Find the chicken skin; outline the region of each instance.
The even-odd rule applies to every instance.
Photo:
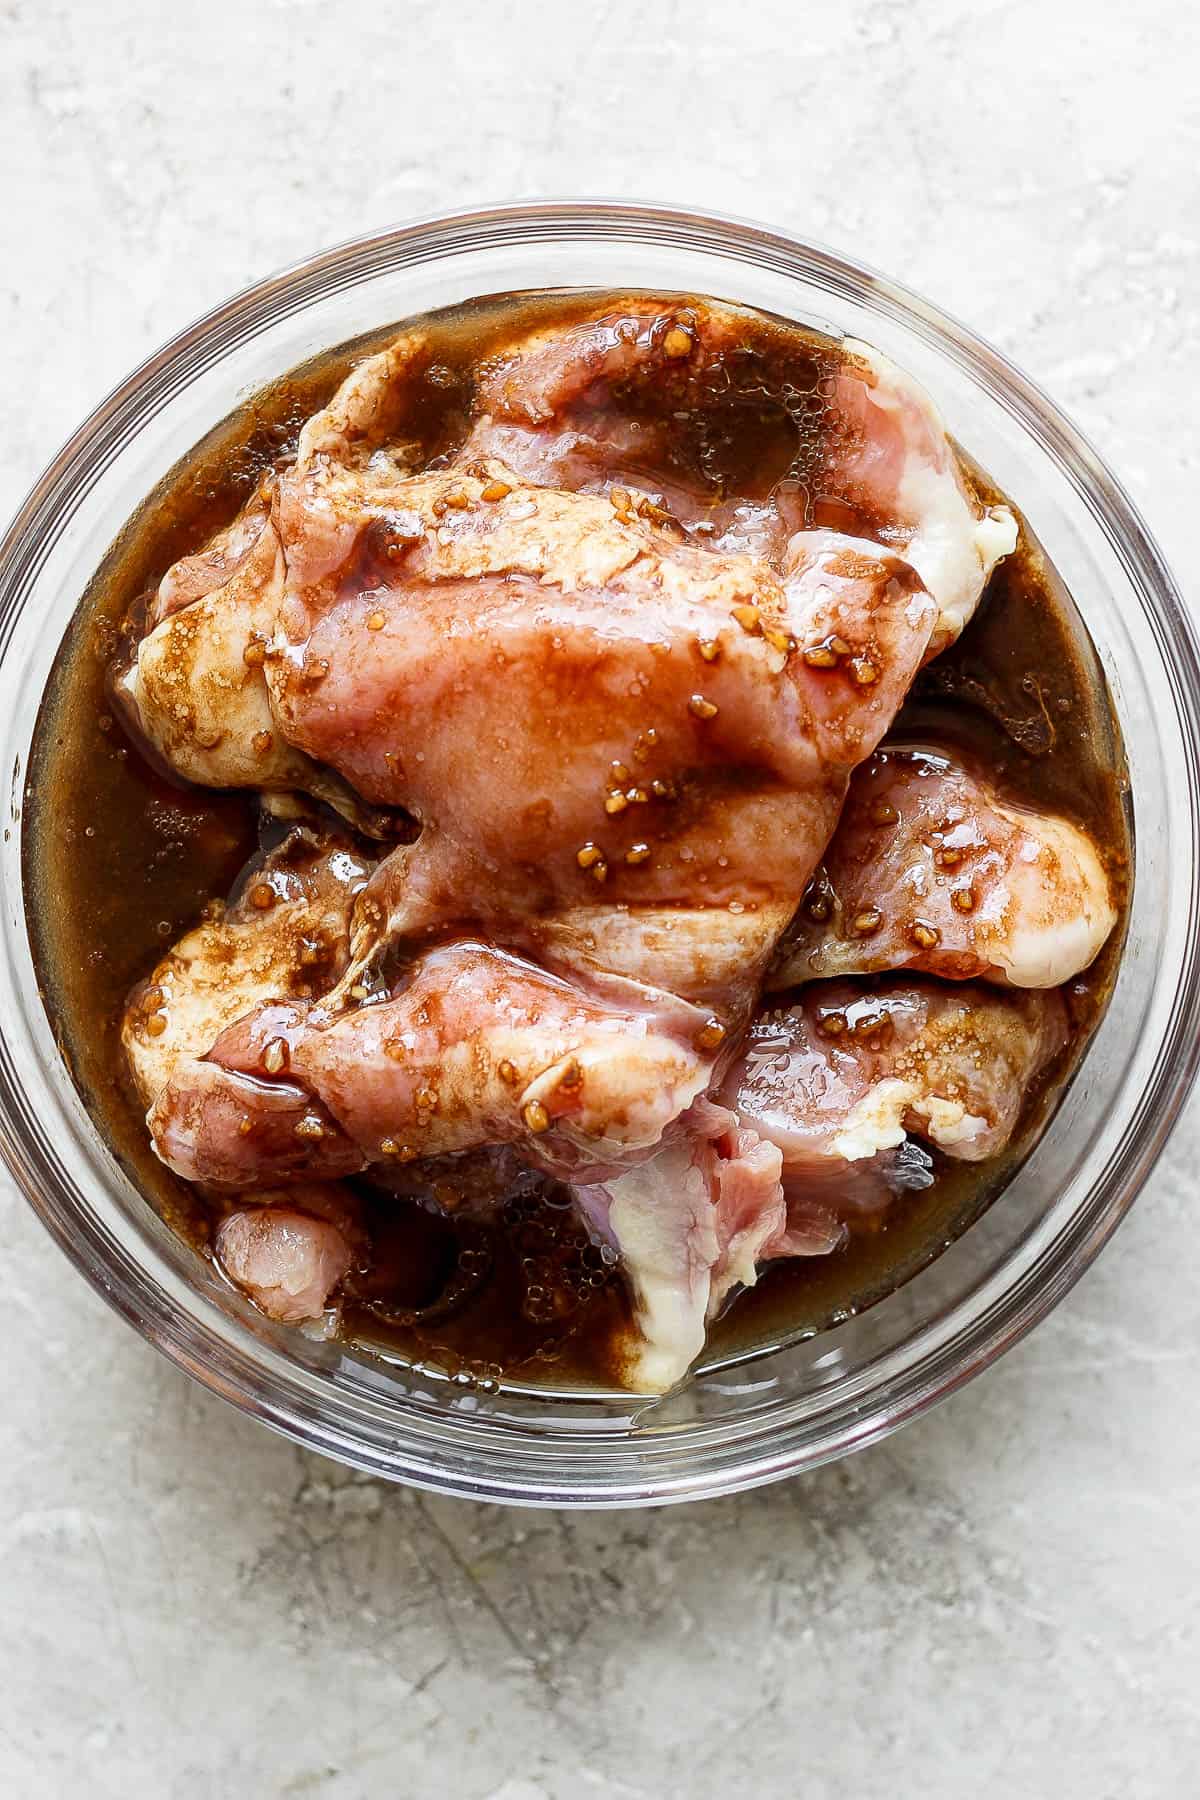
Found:
[[[185,935],[129,997],[121,1034],[130,1071],[144,1104],[152,1109],[173,1083],[207,1078],[205,1056],[224,1031],[259,1005],[327,990],[345,967],[349,952],[349,921],[353,899],[371,868],[348,840],[296,827],[259,863],[230,902]],[[301,1181],[273,1192],[246,1183],[220,1200],[227,1207],[216,1233],[216,1256],[228,1273],[270,1316],[288,1322],[317,1318],[364,1248],[355,1197],[339,1182]]]
[[[671,445],[680,419],[719,417],[727,424],[731,407],[762,399],[764,376],[746,354],[739,310],[704,302],[675,307],[637,298],[569,331],[537,331],[500,360],[484,384],[467,452],[495,454],[530,481],[597,492],[618,483],[653,489],[654,502],[722,548],[743,548],[778,562],[793,532],[821,524],[874,539],[896,550],[916,569],[939,608],[935,648],[954,640],[970,619],[993,567],[1016,546],[1017,526],[1007,507],[983,504],[973,493],[935,406],[917,383],[870,345],[845,339],[838,355],[816,353],[808,370],[787,369],[786,389],[802,402],[794,468],[767,493],[752,499],[723,499],[715,482],[704,483],[705,458],[684,479]],[[671,401],[646,418],[643,396],[657,387]]]
[[[218,904],[160,960],[151,977],[134,988],[127,1003],[121,1034],[127,1061],[140,1095],[148,1107],[189,1059],[201,1058],[227,1028],[263,1004],[310,996],[330,989],[344,970],[349,956],[349,926],[354,897],[365,887],[372,865],[348,838],[300,827],[290,831],[244,880],[227,905]]]
[[[727,1075],[722,1097],[744,1123],[779,1146],[789,1169],[831,1158],[853,1163],[901,1146],[907,1133],[926,1139],[949,1157],[975,1161],[994,1155],[1008,1142],[1030,1085],[1067,1042],[1066,1010],[1058,993],[1005,993],[996,989],[893,977],[868,990],[851,981],[815,982],[794,1004],[767,1008],[756,1019],[739,1060]]]
[[[218,1036],[202,1063],[186,1066],[158,1093],[149,1113],[151,1133],[163,1159],[185,1178],[233,1188],[264,1181],[343,1175],[380,1163],[455,1153],[486,1144],[521,1143],[529,1161],[552,1172],[601,1171],[647,1155],[712,1080],[713,1056],[722,1039],[700,1010],[665,994],[643,993],[634,1005],[627,983],[618,1001],[591,994],[489,946],[459,941],[416,958],[395,991],[336,1012],[318,1003],[280,1003],[253,1010]]]
[[[824,859],[822,872],[788,936],[770,985],[785,988],[813,978],[908,969],[955,980],[983,978],[1019,987],[1050,988],[1068,981],[1090,965],[1112,932],[1117,917],[1109,880],[1096,849],[1085,833],[1068,820],[1005,801],[984,773],[950,750],[896,744],[879,751],[856,772],[843,812]]]

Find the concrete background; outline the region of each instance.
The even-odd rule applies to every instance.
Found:
[[[1200,1116],[1195,1108],[1114,1247],[1046,1326],[970,1389],[881,1448],[813,1477],[742,1499],[655,1514],[532,1516],[427,1499],[356,1478],[251,1426],[172,1371],[84,1289],[8,1187],[0,1190],[0,1235],[9,1323],[0,1414],[0,1791],[7,1796],[288,1796],[551,1800],[613,1796],[1146,1800],[1195,1794],[1200,1748],[1197,1507],[1200,1502],[1200,1241],[1194,1219]],[[321,245],[421,210],[545,192],[655,197],[740,211],[828,240],[926,291],[1012,354],[1072,412],[1133,489],[1184,580],[1192,579],[1200,454],[1200,25],[1178,0],[1099,6],[1052,0],[843,0],[843,4],[454,4],[214,0],[195,8],[126,0],[0,0],[0,513],[6,513],[84,410],[161,338],[241,284]]]

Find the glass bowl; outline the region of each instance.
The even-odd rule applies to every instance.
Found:
[[[926,302],[841,257],[748,223],[649,206],[556,202],[459,213],[399,227],[324,253],[249,289],[188,328],[135,371],[85,422],[38,482],[0,548],[0,764],[11,773],[2,853],[3,955],[0,965],[0,1149],[33,1207],[79,1270],[141,1333],[207,1387],[286,1435],[374,1474],[464,1496],[531,1505],[612,1506],[674,1501],[744,1489],[808,1468],[881,1438],[980,1371],[1054,1307],[1106,1242],[1144,1184],[1195,1074],[1200,1033],[1200,670],[1195,639],[1171,577],[1134,507],[1095,453],[1045,397],[1000,356]],[[1046,1133],[999,1200],[964,1235],[890,1297],[830,1330],[744,1365],[716,1369],[658,1405],[480,1390],[271,1325],[165,1227],[116,1165],[71,1083],[40,1001],[25,923],[20,847],[23,788],[36,712],[56,648],[104,551],[169,467],[254,390],[319,352],[417,312],[489,293],[556,286],[638,287],[711,293],[873,342],[927,384],[956,435],[1020,507],[1073,593],[1105,668],[1127,747],[1138,862],[1127,943],[1111,1003],[1083,1065]]]

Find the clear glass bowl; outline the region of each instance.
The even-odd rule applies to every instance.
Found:
[[[146,1337],[206,1386],[283,1433],[372,1473],[452,1493],[515,1503],[608,1506],[679,1500],[745,1489],[820,1463],[881,1438],[977,1373],[1046,1314],[1090,1263],[1142,1188],[1196,1070],[1200,1024],[1200,664],[1187,615],[1154,543],[1126,495],[1074,427],[1004,359],[921,299],[837,256],[753,225],[665,209],[601,203],[557,203],[461,213],[401,227],[324,253],[243,293],[190,327],[134,372],[88,419],[38,482],[0,549],[0,763],[11,775],[2,851],[3,957],[0,966],[0,1149],[31,1204],[79,1270]],[[163,1225],[117,1167],[69,1080],[40,1002],[25,924],[20,848],[23,784],[37,708],[56,647],[101,556],[157,480],[250,392],[322,350],[414,313],[488,293],[559,285],[689,290],[729,298],[875,343],[929,386],[955,434],[1022,509],[1073,593],[1103,662],[1125,737],[1133,796],[1138,869],[1126,949],[1111,1004],[1079,1075],[1038,1147],[984,1218],[895,1294],[836,1328],[741,1367],[714,1371],[656,1407],[480,1392],[270,1325]]]

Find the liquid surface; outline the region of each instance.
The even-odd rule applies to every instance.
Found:
[[[155,1159],[119,1044],[127,992],[231,884],[258,847],[257,808],[251,796],[185,788],[150,767],[108,708],[106,675],[127,614],[176,559],[199,548],[232,517],[266,466],[287,454],[304,419],[325,402],[353,363],[392,335],[393,326],[295,371],[211,433],[161,484],[104,559],[69,628],[47,690],[31,762],[24,847],[31,924],[45,1004],[77,1087],[122,1166],[168,1221],[207,1251],[212,1219],[193,1191]],[[606,1382],[605,1347],[629,1313],[620,1278],[550,1183],[525,1183],[493,1225],[472,1225],[364,1186],[374,1263],[347,1303],[343,1329],[363,1342],[479,1377],[573,1387]],[[1123,767],[1110,704],[1095,657],[1071,601],[1023,521],[1018,551],[998,567],[978,613],[961,638],[921,675],[892,735],[932,735],[970,750],[1017,796],[1082,824],[1102,848],[1121,910],[1130,872]],[[872,1304],[926,1264],[994,1199],[1031,1145],[1101,1014],[1120,952],[1121,926],[1096,962],[1069,990],[1075,1037],[1030,1102],[1020,1131],[1004,1156],[979,1166],[936,1158],[938,1178],[829,1256],[774,1263],[714,1326],[701,1367],[753,1354]],[[811,396],[832,352],[817,336],[764,318],[748,326],[744,377],[721,430],[703,418],[682,422],[671,453],[678,474],[755,497],[783,479],[801,482],[820,446]],[[519,330],[569,320],[595,307],[596,294],[551,294],[480,301],[417,321],[437,342],[438,381],[426,384],[414,426],[427,460],[449,453],[465,432],[468,367]],[[999,499],[980,470],[972,471],[984,498]],[[851,530],[871,524],[861,519],[817,521]],[[432,1197],[453,1210],[454,1191]]]

